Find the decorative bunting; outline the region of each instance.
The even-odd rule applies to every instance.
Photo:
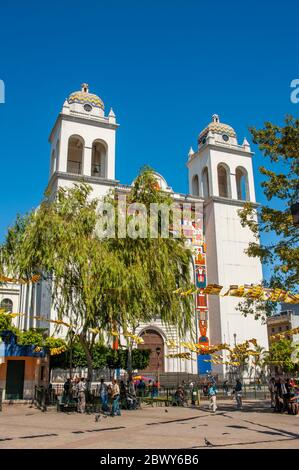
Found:
[[[275,289],[266,288],[260,285],[231,285],[227,291],[223,294],[220,293],[223,288],[224,287],[216,284],[210,284],[203,288],[199,288],[195,287],[186,291],[184,291],[180,288],[172,292],[175,294],[179,294],[181,296],[186,296],[191,295],[197,293],[201,294],[216,295],[220,295],[224,297],[228,296],[249,298],[275,302],[283,302],[293,304],[299,304],[299,294],[293,294],[282,289],[275,288]]]
[[[270,339],[273,340],[278,339],[282,339],[287,335],[291,335],[298,334],[299,332],[299,327],[298,327],[278,333],[270,336]]]
[[[29,278],[28,280],[24,279],[11,278],[3,275],[0,275],[0,282],[7,283],[22,284],[37,283],[40,279],[40,275],[33,275],[30,280]]]

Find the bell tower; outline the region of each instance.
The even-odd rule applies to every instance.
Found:
[[[198,137],[198,143],[197,150],[190,149],[187,163],[189,179],[189,193],[204,199],[204,232],[206,243],[207,284],[218,284],[224,287],[223,291],[231,285],[258,284],[263,280],[262,268],[259,258],[249,258],[245,252],[250,241],[254,240],[250,230],[241,226],[238,212],[243,206],[245,201],[250,201],[257,208],[252,163],[253,154],[245,137],[241,146],[238,142],[236,132],[231,126],[221,123],[218,114],[213,114],[211,123],[201,131]],[[209,295],[208,299],[209,303],[209,336],[211,344],[228,343],[234,346],[234,342],[240,343],[253,337],[263,346],[267,347],[267,332],[265,326],[251,316],[245,317],[235,308],[242,299]],[[219,365],[213,370],[221,375],[225,375],[225,366]]]
[[[116,184],[115,177],[115,136],[118,125],[112,107],[106,117],[104,104],[100,97],[90,92],[88,83],[82,83],[80,91],[72,92],[64,103],[62,109],[57,118],[49,138],[51,149],[50,179],[49,186],[54,192],[60,186],[68,185],[70,181],[78,182],[83,179],[94,188],[95,196],[104,195],[110,187]]]

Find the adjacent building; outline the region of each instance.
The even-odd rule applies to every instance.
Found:
[[[269,344],[277,340],[270,337],[273,335],[282,334],[286,331],[294,329],[299,327],[299,305],[285,304],[281,304],[281,310],[279,313],[272,316],[267,319],[267,328]],[[294,343],[299,341],[299,333],[297,334],[286,334],[284,338],[292,340]]]

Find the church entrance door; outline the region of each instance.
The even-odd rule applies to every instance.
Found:
[[[140,334],[145,343],[138,345],[138,349],[149,349],[151,350],[149,366],[141,372],[148,373],[152,373],[156,375],[159,366],[159,372],[164,372],[164,344],[162,336],[156,331],[151,329],[149,329]],[[156,350],[159,347],[161,351],[158,358]]]

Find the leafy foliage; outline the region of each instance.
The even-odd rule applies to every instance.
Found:
[[[30,329],[28,330],[23,332],[18,335],[17,342],[20,345],[24,345],[22,346],[28,345],[32,345],[42,347],[44,343],[44,338],[43,333],[39,331],[34,329]]]
[[[259,257],[263,263],[271,265],[273,269],[273,273],[269,283],[269,287],[279,287],[283,289],[298,289],[299,275],[299,229],[293,223],[290,207],[294,203],[298,201],[299,193],[299,120],[288,116],[285,120],[285,127],[280,127],[266,121],[264,129],[258,130],[254,128],[250,128],[254,141],[267,159],[278,168],[284,167],[284,172],[271,170],[264,165],[259,168],[260,173],[266,177],[265,181],[261,184],[264,190],[264,194],[271,205],[262,205],[256,210],[252,203],[246,202],[243,209],[239,211],[242,226],[250,228],[255,237],[255,241],[250,243],[246,253],[252,257]],[[277,304],[267,301],[247,299],[239,303],[238,308],[244,315],[253,314],[256,319],[260,318],[264,319],[274,313],[277,308]],[[272,242],[261,243],[260,232],[276,234]]]
[[[4,309],[0,309],[0,333],[3,331],[10,331],[16,335],[18,336],[20,333],[19,329],[15,327],[12,323],[12,316],[6,312],[5,311]]]
[[[0,310],[0,331],[10,330],[12,326],[12,320],[10,316],[5,314],[4,310]]]
[[[266,361],[271,367],[275,366],[279,368],[285,372],[293,372],[298,369],[298,366],[292,362],[291,357],[292,353],[296,350],[296,346],[293,345],[291,340],[285,339],[281,339],[281,340],[273,342],[270,346]]]
[[[135,330],[140,322],[147,322],[159,315],[164,323],[177,325],[180,334],[193,327],[192,297],[181,298],[172,292],[180,286],[185,290],[191,287],[190,272],[191,253],[180,239],[163,239],[159,234],[156,239],[151,239],[148,232],[146,238],[132,239],[128,237],[103,240],[96,236],[95,228],[99,219],[97,212],[98,200],[91,198],[91,187],[83,183],[67,189],[61,188],[57,191],[56,198],[48,193],[37,210],[23,218],[18,218],[16,224],[9,231],[5,242],[1,249],[1,262],[10,273],[16,277],[28,277],[39,272],[52,284],[52,302],[59,319],[68,318],[77,331],[70,327],[69,333],[72,337],[76,334],[83,348],[87,361],[90,380],[93,366],[92,352],[96,342],[103,339],[104,332],[108,337],[113,329]],[[128,202],[143,202],[148,207],[151,202],[170,204],[169,196],[158,189],[154,174],[147,168],[138,177],[128,195]],[[115,203],[118,196],[114,191],[108,198]],[[130,222],[130,214],[125,218]]]
[[[92,350],[92,359],[93,369],[101,369],[107,367],[111,369],[121,368],[127,370],[127,362],[128,350],[118,349],[120,350],[113,350],[112,348],[105,346],[101,343],[96,343]],[[86,368],[88,365],[83,347],[79,342],[75,342],[67,351],[59,355],[51,357],[51,368],[57,368],[68,369],[70,366],[70,362],[72,362],[72,367]],[[149,363],[150,351],[148,350],[143,350],[133,349],[132,354],[132,363],[133,369],[143,369],[147,367]]]
[[[267,317],[271,316],[277,309],[277,303],[274,302],[255,299],[246,298],[246,299],[238,303],[236,310],[240,311],[245,317],[249,315],[253,315],[256,320],[260,319],[265,322]]]
[[[297,289],[299,281],[299,228],[293,224],[292,216],[290,210],[291,205],[298,201],[299,193],[299,120],[287,115],[285,122],[285,126],[281,127],[266,121],[264,129],[258,130],[252,127],[251,131],[254,141],[262,152],[265,158],[269,159],[271,163],[278,164],[283,167],[284,171],[273,171],[264,166],[260,167],[260,173],[267,178],[262,184],[267,199],[272,205],[263,205],[258,210],[258,222],[256,218],[256,211],[251,203],[245,203],[244,207],[240,212],[241,224],[250,228],[256,238],[255,242],[250,243],[247,252],[249,256],[259,257],[263,263],[268,263],[273,266],[273,275],[270,283],[272,287],[280,287],[284,289]],[[276,236],[275,241],[260,244],[260,232],[268,233],[273,232]]]

